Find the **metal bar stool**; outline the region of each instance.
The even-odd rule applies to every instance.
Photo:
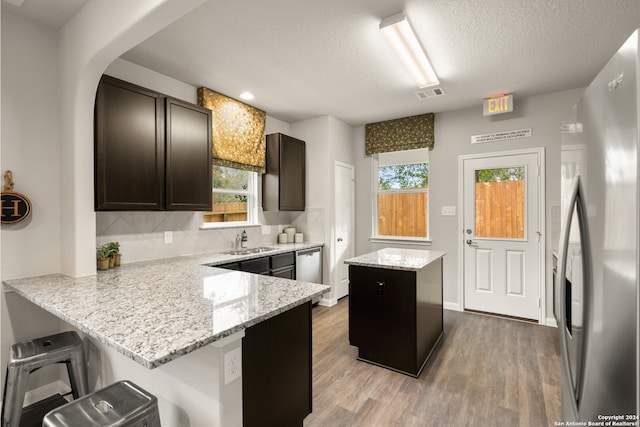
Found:
[[[47,413],[43,420],[43,427],[136,427],[161,427],[160,421],[157,398],[131,382],[127,381],[121,381],[57,408]]]
[[[38,338],[17,343],[11,346],[7,371],[2,409],[2,427],[15,427],[19,426],[29,374],[42,367],[56,363],[65,363],[74,399],[86,395],[89,391],[88,387],[87,372],[82,341],[76,332],[65,332],[59,334]]]

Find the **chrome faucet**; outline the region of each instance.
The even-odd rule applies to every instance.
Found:
[[[237,234],[235,238],[234,249],[240,249],[241,245],[242,238],[240,234]]]

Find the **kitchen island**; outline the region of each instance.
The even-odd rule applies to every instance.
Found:
[[[358,346],[358,359],[378,365],[413,376],[418,377],[443,334],[442,263],[445,252],[426,250],[386,248],[346,260],[349,265],[349,338],[351,345]]]
[[[327,286],[210,267],[204,264],[233,258],[226,255],[206,254],[190,257],[183,257],[128,264],[90,276],[77,278],[57,274],[4,281],[5,292],[14,292],[64,321],[61,328],[78,330],[87,336],[90,382],[91,389],[100,388],[121,379],[129,379],[158,397],[163,426],[242,425],[242,383],[225,374],[225,359],[234,349],[238,355],[243,338],[254,327],[268,325],[270,321],[287,323],[287,316],[294,312],[296,321],[307,318],[305,334],[310,347],[311,333],[310,316],[311,300],[330,290]],[[298,357],[296,352],[289,357]]]

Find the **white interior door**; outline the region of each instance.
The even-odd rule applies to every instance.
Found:
[[[540,192],[540,153],[494,155],[488,157],[463,159],[464,284],[464,309],[474,310],[538,320],[540,316],[540,251],[541,231],[539,214]]]
[[[343,261],[354,256],[354,166],[340,162],[335,162],[334,215],[335,232],[334,253],[334,267],[335,298],[338,299],[348,295],[348,286],[349,282],[348,271],[348,267]]]

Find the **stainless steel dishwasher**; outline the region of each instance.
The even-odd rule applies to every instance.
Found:
[[[322,284],[323,259],[322,254],[322,247],[316,247],[312,248],[296,251],[296,280],[314,283]],[[320,297],[315,297],[312,302],[315,304],[320,300]]]

